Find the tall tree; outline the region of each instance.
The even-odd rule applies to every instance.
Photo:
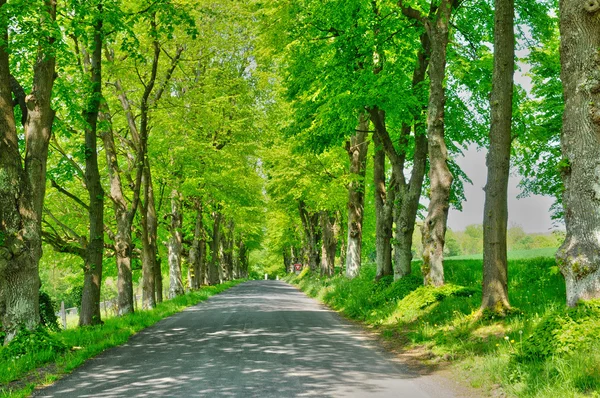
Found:
[[[182,226],[181,199],[181,195],[178,191],[174,189],[171,194],[170,234],[171,234],[168,244],[169,274],[169,298],[173,298],[180,295],[184,294],[184,290],[182,281],[181,264],[182,240],[182,234],[181,230]]]
[[[93,14],[95,19],[93,26],[94,31],[89,68],[91,86],[85,113],[86,126],[85,131],[85,177],[89,200],[88,214],[89,220],[89,236],[84,267],[84,283],[79,321],[79,326],[101,324],[101,314],[100,310],[102,274],[102,264],[104,249],[104,191],[101,184],[101,178],[98,165],[97,135],[98,119],[102,97],[102,72],[103,28],[103,2],[99,1]]]
[[[561,172],[565,188],[563,195],[567,235],[556,256],[559,266],[565,278],[567,290],[567,305],[574,306],[580,300],[596,298],[600,297],[600,187],[597,183],[600,179],[600,55],[600,0],[581,1],[569,0],[560,0],[561,64],[561,77],[565,102],[561,139],[562,155]]]
[[[447,49],[449,38],[450,19],[453,10],[458,4],[458,0],[443,0],[437,5],[432,7],[429,16],[425,16],[420,11],[405,5],[402,0],[399,3],[405,15],[422,23],[428,36],[431,47],[431,56],[429,64],[429,97],[427,109],[427,128],[428,150],[430,169],[429,173],[430,189],[428,213],[422,227],[423,259],[422,269],[425,285],[439,286],[444,284],[443,253],[450,200],[450,193],[453,177],[448,166],[448,150],[445,138],[445,111],[446,95],[444,83],[446,73]]]
[[[492,80],[492,88],[490,101],[491,121],[489,137],[490,143],[487,158],[488,175],[485,189],[485,200],[483,220],[483,293],[481,310],[489,309],[502,315],[510,306],[508,298],[507,236],[508,206],[507,194],[510,166],[510,158],[512,134],[512,113],[513,95],[515,38],[514,29],[514,0],[496,0],[494,22],[494,66]]]
[[[365,176],[366,170],[366,160],[369,142],[367,138],[369,125],[369,119],[362,113],[359,117],[359,122],[355,133],[346,144],[346,148],[350,161],[350,176],[351,180],[348,189],[348,226],[346,258],[346,277],[351,278],[358,276],[361,266],[362,244],[362,233],[364,210]]]
[[[378,134],[373,134],[374,153],[373,158],[374,163],[373,168],[376,220],[376,280],[384,276],[393,274],[391,244],[393,216],[393,205],[395,200],[396,182],[394,173],[392,176],[388,189],[386,189],[386,183],[385,152],[383,148]]]
[[[57,39],[54,35],[59,31],[55,26],[57,4],[55,0],[45,0],[42,5],[31,7],[39,26],[37,52],[33,61],[33,82],[31,91],[27,96],[11,73],[9,62],[11,48],[9,40],[9,24],[13,23],[6,1],[0,0],[0,12],[4,15],[0,20],[0,304],[0,322],[6,335],[5,341],[10,341],[16,334],[21,324],[31,329],[39,323],[39,261],[42,254],[41,220],[45,194],[48,147],[55,113],[51,108],[52,92],[55,76],[56,61],[54,45]],[[21,107],[24,134],[17,134],[11,91]],[[20,145],[24,145],[24,162],[19,149]]]

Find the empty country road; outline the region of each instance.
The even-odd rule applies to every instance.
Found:
[[[278,281],[251,281],[237,286],[162,321],[132,337],[125,345],[107,350],[51,386],[36,392],[35,397],[135,397],[148,396],[193,397],[286,397],[303,396],[326,397],[454,397],[452,391],[437,384],[428,376],[422,376],[395,362],[357,326],[353,325],[288,284]]]

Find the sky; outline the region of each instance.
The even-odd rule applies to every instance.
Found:
[[[483,211],[485,195],[483,189],[487,179],[487,170],[485,162],[486,149],[478,149],[474,146],[470,146],[464,153],[464,157],[455,158],[457,163],[472,181],[472,185],[465,183],[465,195],[467,200],[463,205],[463,212],[450,208],[448,226],[453,230],[457,231],[464,230],[467,225],[474,224],[481,224],[483,220]],[[556,229],[550,217],[549,209],[553,202],[553,198],[545,196],[534,195],[526,198],[516,199],[521,192],[517,186],[520,180],[520,176],[512,174],[509,181],[508,203],[509,209],[509,226],[520,225],[528,233],[546,233]]]

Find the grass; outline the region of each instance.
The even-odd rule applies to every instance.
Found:
[[[160,320],[183,310],[227,289],[240,283],[242,279],[217,285],[206,287],[158,304],[154,309],[147,311],[139,311],[129,315],[105,319],[103,325],[69,329],[55,333],[50,333],[49,338],[43,338],[44,333],[37,333],[27,337],[24,347],[29,344],[23,354],[7,355],[12,345],[0,349],[0,397],[22,397],[29,396],[35,387],[49,383],[70,372],[90,358],[97,355],[107,349],[124,343],[133,335],[139,331],[152,325]],[[56,346],[63,345],[68,349],[63,352],[55,347],[51,349],[47,349],[49,341],[57,342]]]
[[[350,281],[341,276],[323,278],[305,271],[297,276],[291,276],[287,279],[309,294],[349,317],[375,327],[382,336],[403,349],[425,350],[430,363],[438,364],[448,362],[454,371],[460,373],[474,387],[489,393],[501,389],[507,396],[524,397],[600,397],[600,343],[597,338],[600,333],[600,302],[591,302],[569,310],[565,305],[565,284],[552,258],[542,257],[530,258],[530,250],[518,259],[513,251],[509,265],[509,297],[513,310],[508,317],[501,318],[488,313],[481,317],[478,311],[481,300],[482,260],[473,259],[450,259],[445,262],[446,286],[437,289],[423,286],[418,262],[413,263],[413,274],[394,283],[389,276],[374,283],[375,269],[373,265],[364,266],[359,277]]]

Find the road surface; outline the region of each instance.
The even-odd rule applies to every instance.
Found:
[[[252,281],[234,287],[198,305],[163,320],[132,337],[125,345],[107,350],[48,388],[36,392],[35,396],[46,397],[194,397],[312,397],[454,397],[453,392],[431,380],[430,376],[422,376],[397,363],[358,327],[348,322],[293,287],[281,281]]]

